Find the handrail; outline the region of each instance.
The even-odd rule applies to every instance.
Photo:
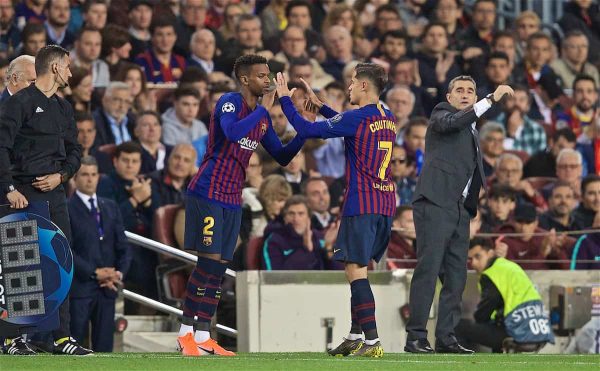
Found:
[[[122,293],[125,298],[153,308],[162,312],[175,315],[179,317],[183,317],[183,311],[160,302],[146,297],[126,289],[122,289]],[[237,338],[238,331],[229,327],[220,324],[216,324],[216,330],[220,333],[232,337]],[[195,316],[195,321],[197,318]]]
[[[175,248],[153,240],[136,234],[125,230],[125,234],[129,242],[134,244],[138,246],[146,248],[156,252],[166,254],[172,257],[190,264],[196,265],[197,261],[197,256],[179,249]],[[236,277],[236,272],[228,268],[226,271],[226,274],[233,277]]]

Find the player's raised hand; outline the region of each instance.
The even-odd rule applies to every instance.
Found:
[[[274,102],[276,91],[276,89],[274,89],[268,93],[262,95],[261,105],[268,111],[272,108]]]
[[[281,98],[285,96],[290,97],[292,96],[296,89],[297,88],[294,88],[290,91],[288,87],[287,82],[283,73],[279,72],[276,77],[276,89],[277,95]]]
[[[499,85],[495,91],[494,90],[493,97],[494,101],[497,102],[501,100],[506,94],[510,97],[514,96],[514,91],[510,86],[506,85]]]
[[[316,107],[317,111],[322,107],[324,103],[322,102],[307,82],[302,78],[300,78],[301,83],[303,84],[306,89],[308,97],[307,104],[307,110],[312,110],[308,108],[310,108],[314,109]]]

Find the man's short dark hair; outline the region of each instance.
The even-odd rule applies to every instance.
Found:
[[[95,157],[90,155],[86,155],[88,156],[83,156],[80,161],[80,165],[83,166],[93,166],[98,167],[98,165],[97,161]]]
[[[127,29],[119,25],[110,23],[101,31],[102,37],[102,46],[101,57],[107,56],[112,52],[112,48],[119,48],[131,41],[130,40],[130,35]]]
[[[161,28],[172,27],[174,31],[176,29],[175,25],[175,21],[169,16],[159,16],[157,17],[153,17],[149,28],[150,34],[153,35],[156,29]]]
[[[107,0],[86,0],[83,5],[82,9],[82,13],[84,13],[84,14],[88,12],[92,6],[97,4],[104,5],[108,7]]]
[[[357,79],[361,78],[365,78],[369,80],[375,86],[377,94],[380,95],[384,89],[387,83],[387,74],[382,66],[374,63],[360,63],[355,67],[356,75]]]
[[[553,43],[552,38],[547,34],[541,31],[539,31],[532,34],[528,37],[526,42],[527,48],[529,48],[534,40],[543,39],[547,40],[552,46]]]
[[[42,33],[46,34],[46,30],[43,24],[37,23],[27,23],[23,29],[21,34],[21,38],[24,44],[32,35],[34,35]]]
[[[209,96],[220,93],[227,93],[231,91],[231,89],[228,83],[220,82],[216,82],[218,83],[211,84],[209,88]],[[278,102],[278,99],[275,99],[275,102]]]
[[[581,183],[581,195],[585,194],[587,187],[591,184],[596,182],[600,182],[600,176],[595,174],[590,174],[583,178],[583,179]]]
[[[203,82],[208,83],[209,79],[208,80],[208,75],[201,67],[195,66],[188,66],[183,72],[180,78],[180,84]]]
[[[302,194],[307,196],[306,192],[309,184],[315,182],[325,182],[326,186],[327,184],[324,178],[320,177],[309,177],[308,179],[301,183],[301,185],[300,189]]]
[[[488,251],[492,250],[494,249],[494,245],[493,245],[491,240],[487,238],[476,237],[472,239],[471,239],[469,243],[469,250],[475,248],[476,246],[480,246],[483,250]]]
[[[152,116],[156,119],[160,126],[161,124],[162,126],[162,121],[160,115],[155,111],[149,110],[146,110],[139,112],[136,117],[135,125],[137,126],[138,123],[143,116]]]
[[[467,75],[461,75],[452,79],[449,84],[448,89],[448,93],[451,93],[453,89],[456,82],[459,81],[469,81],[474,84],[474,88],[475,92],[477,90],[477,86],[475,81],[471,76]]]
[[[491,47],[495,47],[499,39],[504,38],[509,38],[513,40],[514,42],[515,38],[514,34],[509,31],[505,30],[499,30],[501,31],[494,33],[491,43]]]
[[[427,118],[422,116],[417,116],[415,117],[410,119],[406,126],[405,133],[404,135],[406,136],[410,135],[413,128],[419,126],[421,126],[428,127],[429,123]]]
[[[384,12],[393,13],[395,13],[400,19],[400,14],[399,9],[395,6],[397,5],[393,4],[387,3],[389,4],[384,4],[379,6],[375,11],[375,19],[379,18],[380,14]]]
[[[552,186],[551,195],[553,195],[555,190],[562,187],[566,187],[572,190],[573,192],[573,189],[570,183],[566,181],[562,180],[557,180]]]
[[[304,0],[293,0],[289,2],[288,2],[285,8],[285,18],[289,18],[292,9],[296,7],[306,7],[308,10],[311,17],[312,19],[312,6],[308,1]]]
[[[332,89],[343,91],[345,94],[346,90],[346,89],[342,83],[337,81],[333,81],[329,83],[323,88],[323,90],[327,90]]]
[[[404,32],[400,30],[389,30],[391,31],[386,31],[380,38],[380,44],[384,44],[387,38],[399,39],[403,39],[404,40],[407,47],[408,47],[410,40],[410,38],[407,33]]]
[[[77,41],[81,40],[82,36],[87,32],[94,32],[98,33],[102,38],[102,34],[100,30],[96,28],[89,26],[83,26],[78,32],[76,38]]]
[[[253,65],[262,64],[267,64],[267,59],[261,55],[253,54],[247,54],[249,55],[244,55],[237,58],[234,64],[234,73],[237,79],[239,80],[241,76],[248,73],[250,69]]]
[[[118,159],[122,153],[132,154],[133,153],[139,153],[141,157],[142,155],[142,147],[137,143],[132,141],[128,141],[120,144],[116,147],[114,157],[116,159]]]
[[[575,78],[572,87],[574,91],[576,86],[580,81],[589,81],[593,84],[594,88],[594,90],[598,90],[596,82],[592,76],[585,74],[578,74]]]
[[[49,72],[51,67],[53,63],[57,63],[64,57],[69,56],[69,52],[61,46],[57,45],[47,45],[40,49],[37,54],[35,60],[35,67],[36,75],[39,77]]]
[[[587,36],[585,33],[578,29],[567,31],[562,40],[563,42],[569,38],[574,37],[586,37],[587,40]]]
[[[495,184],[490,188],[488,198],[491,199],[498,200],[504,198],[512,201],[516,201],[517,197],[516,191],[511,187],[507,185],[501,184]]]
[[[294,195],[289,198],[286,201],[284,205],[282,214],[285,214],[290,207],[292,206],[301,204],[305,206],[307,210],[308,215],[311,211],[306,197],[302,195]]]
[[[243,22],[253,21],[257,21],[262,24],[260,17],[257,16],[257,15],[245,13],[240,15],[235,26],[235,32],[239,31],[240,25]]]
[[[425,27],[421,35],[421,38],[425,38],[425,37],[431,28],[436,27],[440,27],[443,29],[446,36],[447,38],[448,36],[448,32],[444,24],[440,22],[436,21],[435,21],[428,23]]]
[[[289,81],[287,85],[289,90],[295,89],[303,91],[304,93],[308,93],[308,91],[305,85],[299,82],[293,81]]]
[[[184,97],[191,96],[199,100],[201,99],[200,94],[197,89],[194,88],[189,86],[183,85],[176,89],[174,93],[174,97],[176,101]]]
[[[292,67],[299,66],[305,66],[307,65],[312,67],[312,65],[311,60],[307,57],[300,57],[298,58],[294,58],[290,60],[290,69],[291,71]]]
[[[476,0],[474,4],[473,5],[473,9],[475,9],[476,8],[478,4],[483,3],[492,3],[496,8],[497,6],[496,0]]]
[[[500,59],[504,60],[508,64],[510,63],[508,55],[505,53],[500,51],[496,51],[491,53],[490,53],[487,59],[486,65],[489,65],[492,59]]]
[[[411,205],[402,205],[398,207],[397,206],[395,214],[393,219],[395,220],[401,217],[404,212],[408,211],[412,211],[413,209]]]
[[[92,114],[86,111],[76,110],[74,113],[74,118],[76,123],[82,122],[85,121],[92,121],[95,125]]]
[[[577,139],[576,135],[575,134],[571,128],[566,127],[556,131],[553,135],[552,138],[555,144],[560,138],[560,137],[564,137],[569,143],[575,143]]]

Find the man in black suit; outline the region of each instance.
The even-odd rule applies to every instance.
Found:
[[[36,79],[35,64],[35,58],[28,55],[23,55],[14,59],[9,65],[6,74],[6,87],[0,96],[0,103],[6,100],[11,96],[34,83]]]
[[[506,94],[513,95],[513,90],[507,85],[500,85],[494,93],[477,102],[475,81],[469,76],[458,76],[450,81],[446,102],[439,103],[433,110],[426,136],[426,148],[423,167],[413,197],[414,219],[418,244],[417,255],[418,262],[412,279],[410,293],[410,318],[406,326],[408,334],[405,351],[416,353],[433,353],[427,338],[426,326],[438,276],[442,284],[436,330],[436,353],[473,353],[456,342],[454,330],[460,318],[461,299],[465,284],[470,219],[476,216],[480,190],[485,181],[478,136],[475,126],[475,121]]]
[[[98,166],[95,159],[89,155],[81,159],[81,167],[75,176],[76,192],[68,201],[68,207],[71,218],[72,234],[72,245],[75,273],[70,294],[71,330],[73,337],[80,342],[86,340],[90,321],[92,329],[91,348],[96,352],[112,352],[114,335],[115,300],[117,296],[117,287],[121,282],[129,267],[131,258],[125,233],[122,216],[118,206],[114,201],[95,195],[99,179]]]

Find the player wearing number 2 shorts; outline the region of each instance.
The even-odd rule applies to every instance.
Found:
[[[396,120],[391,112],[380,105],[379,97],[386,83],[386,73],[379,65],[368,63],[361,63],[356,66],[349,89],[350,103],[361,107],[341,114],[322,104],[306,83],[310,98],[307,109],[316,108],[328,120],[311,123],[302,118],[293,106],[285,79],[280,73],[277,78],[277,90],[284,114],[302,138],[323,138],[344,137],[346,164],[346,189],[339,233],[334,248],[334,259],[345,262],[345,272],[351,287],[351,302],[352,324],[350,333],[341,345],[328,353],[343,356],[350,355],[372,357],[382,357],[383,351],[378,337],[375,316],[375,302],[367,276],[367,267],[372,258],[378,262],[384,253],[389,241],[393,216],[396,208],[395,186],[390,176],[389,164],[396,135]]]
[[[305,141],[296,136],[287,146],[282,146],[272,126],[268,110],[273,104],[275,91],[270,91],[269,67],[265,58],[257,55],[246,55],[236,59],[234,70],[242,91],[225,94],[219,99],[211,116],[207,151],[196,175],[189,184],[187,192],[184,248],[198,253],[197,266],[189,277],[183,309],[183,315],[177,345],[182,354],[190,356],[211,355],[231,356],[235,354],[219,346],[209,335],[210,323],[216,310],[221,294],[221,281],[228,263],[232,259],[240,229],[241,219],[242,190],[250,157],[260,143],[284,167],[300,150]],[[258,104],[259,96],[263,100]]]

